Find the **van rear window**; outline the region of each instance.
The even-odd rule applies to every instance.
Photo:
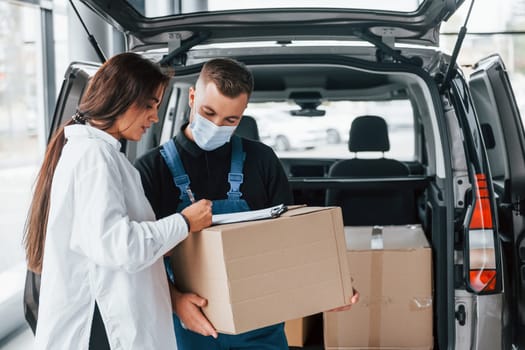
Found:
[[[384,154],[385,157],[407,161],[414,160],[415,146],[415,138],[414,115],[410,100],[392,100],[390,101],[326,101],[318,106],[314,106],[309,110],[304,105],[301,109],[293,102],[278,102],[250,103],[244,114],[255,118],[258,128],[260,141],[272,147],[280,157],[331,158],[341,159],[354,157],[354,153],[349,151],[348,145],[351,125],[355,118],[366,115],[373,115],[382,117],[387,125],[390,144],[390,150]],[[358,152],[359,158],[378,157],[378,152]]]

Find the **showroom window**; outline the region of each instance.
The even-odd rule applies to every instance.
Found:
[[[0,1],[0,191],[2,199],[0,203],[0,234],[2,242],[0,246],[0,274],[20,263],[24,264],[24,256],[22,244],[23,227],[37,166],[44,148],[44,143],[42,135],[43,92],[40,7],[16,3]]]

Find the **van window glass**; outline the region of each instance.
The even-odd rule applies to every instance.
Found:
[[[353,120],[357,117],[365,115],[374,115],[382,117],[387,122],[390,142],[390,151],[385,152],[385,157],[403,160],[414,160],[415,148],[415,134],[413,109],[409,100],[393,100],[391,101],[330,101],[324,102],[316,109],[324,111],[324,116],[305,116],[296,114],[309,114],[295,112],[300,109],[296,104],[289,102],[278,102],[250,103],[244,114],[255,118],[259,131],[260,140],[273,148],[280,157],[347,158],[356,156],[348,150],[349,131]],[[378,157],[377,152],[359,152],[358,157]]]

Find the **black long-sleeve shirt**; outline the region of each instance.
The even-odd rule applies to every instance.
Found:
[[[240,188],[242,196],[252,210],[259,209],[283,203],[292,205],[292,196],[288,180],[279,160],[271,148],[262,143],[242,138],[243,150],[246,154],[243,170],[244,180]],[[231,164],[231,142],[213,151],[203,151],[181,131],[175,136],[175,143],[185,169],[191,181],[190,186],[196,200],[203,199],[215,200],[226,199],[230,186],[227,180]],[[175,185],[170,171],[160,153],[160,147],[156,147],[135,161],[135,166],[140,173],[145,193],[151,204],[158,219],[162,218],[175,213],[180,202],[180,191]]]

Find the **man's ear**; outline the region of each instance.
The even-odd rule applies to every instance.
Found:
[[[189,90],[188,101],[188,105],[189,103],[190,108],[193,108],[195,100],[195,89],[194,87],[190,87]]]

